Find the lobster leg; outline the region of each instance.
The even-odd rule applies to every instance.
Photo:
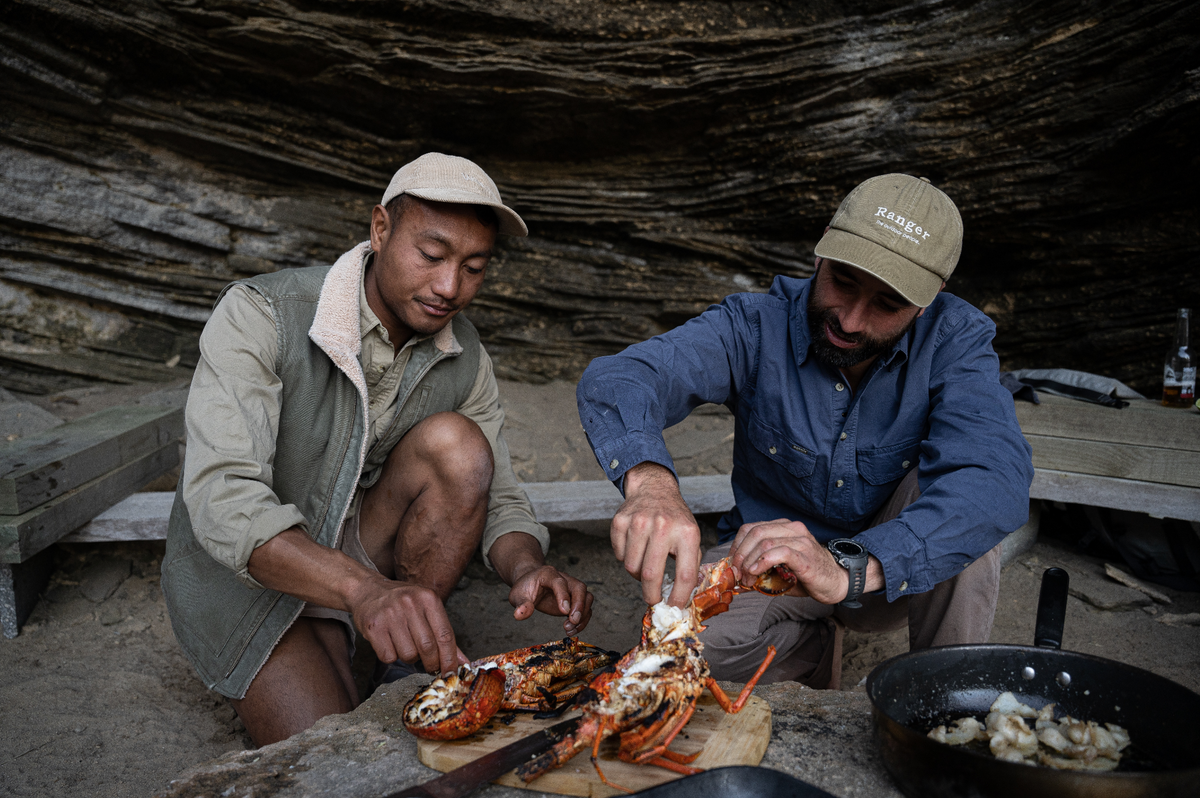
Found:
[[[683,754],[668,750],[662,752],[661,757],[669,760],[674,763],[685,764],[689,764],[695,761],[703,751],[702,749],[691,754]],[[652,760],[651,763],[658,764]],[[667,767],[664,764],[659,766]]]
[[[738,697],[735,701],[731,701],[714,679],[709,676],[706,680],[706,685],[724,711],[732,714],[740,711],[749,697],[754,687],[765,671],[776,654],[774,646],[768,646],[768,654],[752,678],[746,683]]]
[[[661,743],[638,754],[632,761],[638,764],[660,764],[652,760],[661,757],[684,757],[688,755],[675,754],[667,750],[672,741],[690,720],[695,711],[695,704],[691,703],[680,715]],[[684,761],[689,764],[700,754],[698,752],[685,760],[676,759],[675,762]],[[675,769],[665,765],[660,765],[669,769]]]
[[[694,775],[705,771],[701,768],[691,767],[686,764],[676,762],[663,756],[647,760],[643,764],[653,765],[679,773],[683,775]],[[673,752],[664,752],[668,754]]]
[[[599,762],[599,748],[604,736],[605,726],[609,724],[606,719],[601,721],[599,729],[594,739],[591,761],[600,779],[606,785],[631,795],[633,791],[615,783],[609,781],[600,767]]]

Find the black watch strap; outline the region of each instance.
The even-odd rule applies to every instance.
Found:
[[[849,608],[859,608],[863,605],[858,600],[864,591],[868,554],[864,547],[852,540],[843,538],[830,541],[827,546],[838,564],[849,572],[849,588],[845,598],[839,605]]]

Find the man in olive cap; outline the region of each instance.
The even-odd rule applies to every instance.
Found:
[[[469,160],[431,152],[400,168],[371,214],[370,237],[330,265],[284,270],[227,286],[200,338],[201,357],[187,403],[187,453],[169,527],[162,582],[175,634],[206,685],[229,698],[257,745],[283,739],[329,714],[350,711],[359,701],[351,667],[356,632],[368,641],[383,666],[376,679],[385,682],[414,671],[407,663],[443,673],[465,661],[443,605],[477,549],[508,585],[518,620],[538,611],[565,617],[564,632],[574,635],[588,623],[592,597],[583,583],[544,563],[548,532],[537,522],[510,466],[492,365],[473,326],[461,314],[482,285],[498,234],[525,236],[528,230],[485,172]]]
[[[711,619],[701,638],[715,678],[745,682],[763,660],[769,644],[779,652],[765,680],[798,680],[815,687],[839,687],[841,630],[880,631],[908,625],[912,648],[988,641],[998,594],[1000,540],[1027,520],[1032,453],[1017,424],[1011,394],[999,384],[993,322],[974,307],[942,291],[960,256],[963,223],[953,201],[925,179],[892,173],[866,180],[845,198],[816,247],[816,272],[810,280],[778,276],[767,294],[737,294],[666,334],[592,362],[577,388],[580,417],[599,462],[626,497],[610,528],[615,554],[641,582],[646,602],[658,601],[668,558],[677,560],[670,604],[686,604],[701,561],[699,529],[681,494],[661,432],[704,402],[724,404],[735,414],[733,489],[736,505],[719,521],[720,545],[704,554],[707,562],[729,554],[746,584],[774,565],[787,565],[800,581],[787,596],[739,595],[728,612]]]

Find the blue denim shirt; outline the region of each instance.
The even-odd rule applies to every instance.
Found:
[[[732,481],[736,506],[721,519],[722,541],[732,538],[741,524],[783,518],[803,522],[819,541],[852,536],[882,562],[888,600],[928,590],[957,574],[1027,520],[1032,452],[1017,423],[1011,394],[999,384],[997,357],[991,346],[996,327],[980,310],[943,291],[892,350],[879,356],[853,392],[840,373],[810,357],[806,309],[811,281],[779,276],[768,294],[736,294],[672,331],[592,362],[576,389],[580,418],[600,464],[619,488],[629,467],[649,460],[675,470],[661,433],[703,402],[725,404],[736,417]],[[888,523],[864,530],[872,517],[912,468],[917,468],[921,497]]]

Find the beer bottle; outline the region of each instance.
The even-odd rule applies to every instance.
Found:
[[[1164,368],[1162,404],[1169,407],[1191,407],[1195,399],[1195,387],[1196,369],[1190,353],[1189,330],[1190,308],[1179,308],[1177,318],[1177,327],[1174,345],[1169,350],[1166,357]]]

